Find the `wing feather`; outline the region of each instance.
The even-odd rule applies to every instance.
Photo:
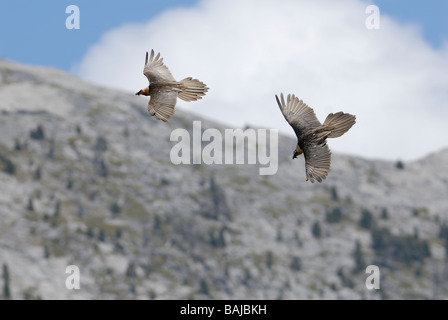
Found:
[[[160,58],[160,52],[154,59],[154,50],[151,50],[151,54],[148,62],[148,53],[146,53],[145,66],[143,72],[148,79],[150,83],[176,82],[168,68],[163,64],[163,58]]]
[[[326,143],[316,144],[305,144],[303,150],[305,158],[305,164],[307,180],[310,180],[313,184],[316,179],[319,182],[326,178],[330,170],[331,162],[331,153]]]
[[[302,133],[311,129],[321,126],[320,122],[315,115],[314,110],[293,94],[288,94],[286,104],[284,98],[283,93],[280,94],[280,100],[277,96],[275,96],[280,109],[288,123],[289,123],[296,133],[297,137],[300,137]]]
[[[160,91],[153,92],[149,101],[148,108],[149,114],[164,122],[168,122],[170,117],[174,115],[176,102],[177,102],[177,91],[164,90]]]

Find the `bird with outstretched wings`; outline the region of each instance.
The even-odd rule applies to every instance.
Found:
[[[178,82],[173,76],[170,71],[163,62],[163,58],[160,58],[160,52],[154,57],[154,50],[152,50],[148,60],[148,52],[146,52],[145,63],[143,71],[149,82],[149,85],[135,94],[140,95],[150,96],[148,107],[149,114],[162,121],[168,122],[170,117],[174,115],[177,98],[187,101],[195,101],[202,98],[209,89],[202,81],[188,77]]]
[[[335,114],[330,113],[322,125],[316,116],[314,110],[294,95],[288,94],[286,103],[282,92],[280,98],[276,95],[276,101],[287,122],[291,125],[298,139],[297,145],[292,158],[294,159],[303,153],[305,158],[306,180],[322,182],[327,176],[330,170],[331,162],[331,153],[326,141],[327,138],[333,138],[341,136],[351,128],[355,123],[356,116],[347,113],[339,112]]]

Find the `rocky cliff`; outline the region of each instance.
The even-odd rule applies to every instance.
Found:
[[[259,175],[260,165],[172,164],[169,153],[176,143],[169,140],[173,129],[182,128],[192,132],[194,120],[201,120],[202,130],[212,127],[224,133],[225,125],[178,110],[169,124],[148,117],[145,100],[132,94],[95,86],[60,70],[18,64],[0,59],[0,273],[1,297],[13,299],[386,299],[438,299],[447,297],[448,203],[448,148],[414,162],[387,162],[334,153],[329,177],[322,184],[306,182],[303,158],[291,160],[295,138],[279,135],[279,167],[275,175]],[[80,271],[80,289],[70,290],[66,288],[66,267],[75,264]],[[366,289],[367,265],[377,265],[381,273],[379,290]]]

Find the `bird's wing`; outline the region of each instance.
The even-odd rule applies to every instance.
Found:
[[[277,95],[275,96],[280,109],[282,112],[285,118],[292,127],[298,137],[305,131],[321,126],[321,124],[317,118],[315,114],[313,109],[300,100],[294,95],[288,94],[286,104],[282,93],[279,100]]]
[[[305,157],[305,166],[307,179],[314,183],[314,179],[320,182],[326,178],[330,169],[331,161],[331,153],[326,143],[325,142],[320,144],[314,143],[305,144],[303,148],[303,152]]]
[[[177,91],[167,90],[163,90],[161,91],[157,91],[152,93],[149,102],[148,106],[148,110],[151,116],[155,116],[156,118],[165,122],[168,122],[170,117],[174,115],[174,111],[177,100]]]
[[[150,83],[174,82],[175,80],[168,68],[163,64],[163,58],[160,58],[160,52],[154,59],[154,50],[151,50],[151,56],[148,62],[148,52],[146,52],[145,65],[143,73],[148,79]]]

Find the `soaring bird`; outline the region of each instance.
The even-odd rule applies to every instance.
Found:
[[[142,73],[148,78],[150,85],[137,92],[136,95],[141,95],[150,96],[148,107],[148,113],[161,121],[168,122],[170,117],[174,114],[174,110],[178,97],[185,101],[195,101],[202,98],[206,93],[209,88],[202,81],[188,77],[180,81],[176,81],[167,67],[163,64],[163,58],[160,58],[160,52],[154,59],[154,50],[151,50],[150,58],[148,62],[148,52],[146,52],[145,65]]]
[[[326,139],[340,137],[354,125],[356,117],[348,113],[338,112],[334,114],[330,113],[322,125],[317,118],[313,109],[300,100],[295,95],[288,94],[286,104],[282,92],[280,100],[276,94],[276,100],[285,118],[294,130],[298,140],[297,146],[294,151],[293,158],[294,159],[303,153],[305,158],[306,181],[310,180],[313,184],[316,179],[319,182],[326,178],[330,169],[331,159],[331,152],[326,143]]]

